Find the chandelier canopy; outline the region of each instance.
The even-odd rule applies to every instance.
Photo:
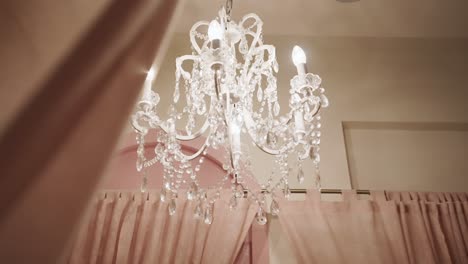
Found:
[[[209,225],[212,221],[213,204],[220,196],[220,192],[230,179],[232,190],[232,197],[229,203],[233,210],[237,205],[237,200],[246,196],[259,205],[256,219],[259,224],[266,224],[266,195],[271,196],[270,212],[277,215],[280,210],[276,198],[280,191],[288,198],[290,194],[289,185],[292,159],[297,171],[297,181],[304,182],[302,162],[310,158],[315,166],[315,186],[320,189],[319,161],[320,127],[320,109],[328,106],[328,100],[321,85],[321,77],[307,71],[305,52],[296,45],[292,51],[292,59],[298,73],[290,81],[289,111],[281,115],[278,100],[276,75],[278,67],[274,46],[263,43],[262,32],[263,23],[256,14],[248,14],[237,23],[231,20],[230,13],[232,1],[228,1],[225,7],[221,8],[218,17],[210,22],[200,21],[194,24],[190,31],[192,54],[176,58],[175,87],[168,118],[164,121],[158,116],[157,107],[161,97],[151,89],[155,75],[154,69],[149,70],[144,86],[143,95],[132,118],[132,124],[137,134],[138,147],[136,168],[142,175],[141,192],[146,191],[148,177],[147,168],[159,162],[164,168],[161,200],[169,202],[169,214],[176,213],[176,199],[183,190],[188,199],[196,202],[194,215]],[[246,139],[265,153],[276,157],[271,175],[265,183],[253,178],[259,185],[255,188],[246,184],[250,163],[247,159],[247,147],[241,143],[241,138]],[[225,149],[226,161],[223,165],[225,172],[215,186],[201,187],[198,181],[200,168],[208,151],[219,148]],[[159,129],[154,157],[146,157],[144,149],[145,137],[151,129]],[[204,143],[195,153],[187,154],[182,151],[181,142],[193,140],[203,137]],[[178,111],[176,106],[182,96],[185,104],[182,111]],[[181,121],[185,129],[176,129]],[[198,125],[198,120],[204,120]]]

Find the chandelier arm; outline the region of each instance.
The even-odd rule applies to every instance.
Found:
[[[139,118],[140,120],[141,114],[142,113],[138,112],[133,116],[131,124],[134,130],[138,133],[142,135],[146,135],[148,132],[148,128],[139,124],[138,122]]]
[[[209,127],[209,123],[208,120],[205,120],[205,122],[200,130],[190,135],[183,135],[176,133],[175,136],[177,140],[186,141],[194,140],[195,139],[201,136],[202,136],[202,134],[206,132],[207,128]],[[169,134],[168,130],[167,126],[166,128],[163,124],[158,124],[158,127],[164,131],[165,133]]]
[[[143,119],[144,118],[151,120],[151,118],[148,118],[148,114],[145,113],[141,111],[138,111],[134,116],[131,123],[132,127],[140,134],[145,135],[147,134],[149,129],[154,128],[159,128],[165,132],[166,134],[170,134],[168,128],[161,122],[153,123],[155,122],[149,122],[150,126],[151,127],[145,127],[147,126],[140,125],[138,121]],[[183,135],[176,133],[175,134],[176,139],[179,140],[183,141],[187,141],[195,139],[199,137],[204,133],[205,133],[209,125],[208,119],[207,119],[201,128],[196,132],[191,135]]]
[[[207,137],[204,143],[201,148],[197,150],[198,151],[191,155],[185,155],[181,150],[177,151],[177,155],[181,156],[182,157],[188,161],[191,161],[201,155],[203,151],[207,148],[207,144],[208,140],[209,137]]]
[[[245,34],[250,34],[253,38],[253,39],[249,48],[249,50],[246,54],[249,56],[252,56],[252,52],[254,47],[256,47],[257,43],[260,43],[261,46],[263,46],[261,41],[260,38],[261,33],[262,23],[258,16],[252,13],[251,14],[245,15],[239,24],[240,25],[245,29],[243,25],[249,18],[253,18],[258,24],[256,33],[250,30],[245,32]],[[249,64],[244,62],[244,66],[243,71],[245,76],[248,72],[248,68]]]
[[[187,135],[177,134],[179,133],[175,132],[175,137],[177,140],[186,141],[194,140],[194,139],[198,138],[204,134],[209,127],[210,125],[208,118],[207,118],[202,126],[199,130],[194,133],[192,133],[191,135]],[[168,134],[169,134],[168,129],[161,123],[157,125],[162,129],[162,130]],[[210,108],[208,112],[211,112],[212,111],[213,103],[214,96],[211,96],[211,99]]]
[[[251,43],[249,50],[247,53],[248,54],[249,54],[253,51],[252,50],[256,45],[259,41],[263,25],[263,23],[259,17],[256,14],[252,13],[251,13],[244,16],[239,24],[240,26],[241,24],[244,29],[249,29],[243,26],[243,25],[248,19],[253,18],[255,21],[254,26],[256,23],[256,31],[251,31],[255,34],[251,36],[255,37],[254,38]]]
[[[184,62],[185,62],[189,60],[196,62],[199,60],[199,56],[197,55],[182,55],[184,56],[177,57],[176,60],[176,70],[180,70],[180,71],[182,75],[185,79],[189,79],[190,77],[190,73],[184,70],[182,66]]]
[[[198,43],[195,37],[198,35],[199,36],[203,36],[202,34],[197,32],[197,28],[198,28],[201,26],[208,26],[210,22],[206,21],[197,21],[192,27],[190,31],[190,39],[192,46],[198,54],[201,54],[202,52],[202,48]],[[203,45],[204,46],[206,41],[205,41]]]

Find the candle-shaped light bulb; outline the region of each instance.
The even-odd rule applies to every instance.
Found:
[[[237,168],[240,157],[242,153],[241,152],[241,142],[240,137],[241,129],[237,121],[234,120],[230,123],[229,128],[229,132],[231,148],[231,152],[233,156],[233,160],[234,168],[235,170]]]
[[[292,53],[292,58],[293,62],[297,69],[298,74],[301,75],[306,74],[307,71],[306,66],[306,57],[304,52],[303,49],[296,45],[297,46],[294,46]]]
[[[152,82],[154,80],[155,76],[155,71],[154,67],[151,67],[149,71],[147,72],[146,81]]]
[[[303,49],[296,45],[297,46],[294,46],[292,53],[292,59],[295,66],[297,66],[301,64],[305,64],[306,62],[306,56],[303,50]]]
[[[152,84],[155,78],[156,74],[154,67],[154,66],[150,68],[150,69],[147,73],[147,74],[143,87],[143,91],[142,100],[147,101],[151,101],[152,97],[151,95],[152,89]]]
[[[214,20],[212,20],[209,25],[208,32],[208,37],[210,41],[223,39],[222,38],[223,32],[223,30],[221,26],[218,21]]]

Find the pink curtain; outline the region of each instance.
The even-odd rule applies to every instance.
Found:
[[[3,263],[57,263],[61,258],[88,202],[91,198],[145,78],[144,70],[149,69],[155,58],[160,60],[168,40],[165,36],[180,1],[172,0],[153,0],[107,1],[91,17],[79,12],[75,13],[74,5],[81,6],[77,1],[35,1],[28,3],[12,0],[1,1],[1,10],[3,23],[0,28],[11,27],[18,29],[18,34],[9,35],[3,41],[22,45],[5,45],[13,58],[28,52],[33,54],[19,66],[8,70],[7,79],[26,80],[24,85],[3,87],[9,92],[2,92],[1,103],[13,100],[5,123],[1,124],[0,143],[0,184],[3,188],[0,194],[0,258]],[[39,71],[36,67],[32,78],[29,73],[30,65],[37,66],[37,59],[50,55],[36,52],[37,39],[43,40],[44,32],[54,29],[40,27],[42,21],[53,21],[71,31],[79,31],[64,44],[58,40],[66,38],[55,38],[48,40],[55,47],[60,46],[61,54],[53,57],[58,60],[46,60]],[[88,17],[88,26],[74,27],[70,17],[81,18]],[[59,11],[65,5],[70,8],[71,17]],[[7,60],[0,63],[2,69],[11,67]],[[19,40],[13,37],[24,36]],[[1,44],[0,52],[5,50]]]
[[[215,202],[213,220],[211,225],[205,224],[202,219],[194,219],[194,210],[195,202],[179,197],[177,201],[177,212],[172,216],[168,215],[168,202],[160,202],[158,193],[152,192],[148,194],[107,192],[107,194],[101,194],[93,201],[90,213],[83,224],[70,254],[69,263],[130,263],[233,263],[237,256],[239,251],[243,252],[238,259],[244,260],[248,252],[241,250],[257,209],[247,199],[243,199],[235,210],[231,210],[228,205],[230,193],[222,194],[221,199]]]
[[[320,193],[315,190],[309,190],[305,201],[280,201],[281,209],[279,217],[282,226],[291,243],[297,259],[299,263],[421,263],[429,264],[450,263],[468,263],[468,194],[462,193],[371,192],[370,200],[360,200],[354,192],[346,190],[343,194],[343,201],[334,202],[322,201]]]

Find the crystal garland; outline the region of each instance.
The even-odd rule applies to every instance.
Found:
[[[228,181],[231,180],[232,197],[229,202],[230,209],[235,209],[239,199],[243,198],[246,193],[251,202],[259,204],[256,219],[259,224],[266,224],[266,195],[271,195],[270,212],[274,215],[278,214],[280,209],[277,201],[278,190],[282,190],[283,195],[289,199],[290,193],[288,176],[291,170],[288,161],[290,156],[296,156],[297,180],[300,184],[305,180],[301,162],[310,157],[315,165],[315,187],[320,188],[319,164],[320,160],[319,149],[321,133],[320,108],[328,106],[328,100],[324,94],[320,77],[311,73],[307,73],[305,53],[298,46],[294,47],[292,57],[299,73],[290,80],[290,87],[289,113],[280,116],[280,106],[278,102],[276,73],[278,69],[274,46],[263,44],[262,33],[262,22],[256,14],[248,14],[237,24],[230,19],[230,5],[227,12],[222,8],[217,19],[210,22],[202,21],[195,23],[190,32],[190,37],[193,53],[176,58],[175,86],[172,103],[169,109],[169,119],[161,120],[157,113],[156,108],[160,100],[159,95],[151,89],[155,74],[153,68],[148,73],[142,98],[137,105],[138,109],[132,118],[132,124],[137,134],[137,158],[136,167],[142,176],[141,192],[146,192],[148,180],[147,168],[159,162],[163,165],[163,186],[160,193],[161,201],[169,203],[168,208],[170,216],[176,213],[176,201],[180,191],[185,187],[187,199],[196,202],[194,213],[195,218],[202,218],[207,225],[213,222],[213,205],[220,197],[221,191]],[[253,191],[245,183],[244,176],[249,169],[250,164],[246,158],[246,149],[241,147],[241,136],[251,138],[252,144],[266,153],[276,157],[275,165],[269,178],[260,191]],[[226,172],[216,185],[209,188],[202,188],[198,181],[200,169],[210,148],[215,149],[224,148],[226,155],[223,168]],[[154,158],[145,157],[145,137],[151,129],[159,129]],[[194,153],[190,155],[183,153],[180,142],[195,139],[206,135],[204,144]],[[182,112],[178,112],[175,106],[181,96],[181,88],[185,97],[185,106]],[[186,118],[185,132],[176,131],[176,121]],[[205,120],[201,128],[196,130],[196,119],[201,117]],[[191,72],[183,68],[184,63],[192,63]],[[206,33],[199,32],[202,28],[207,28]],[[210,195],[208,189],[214,190]]]

